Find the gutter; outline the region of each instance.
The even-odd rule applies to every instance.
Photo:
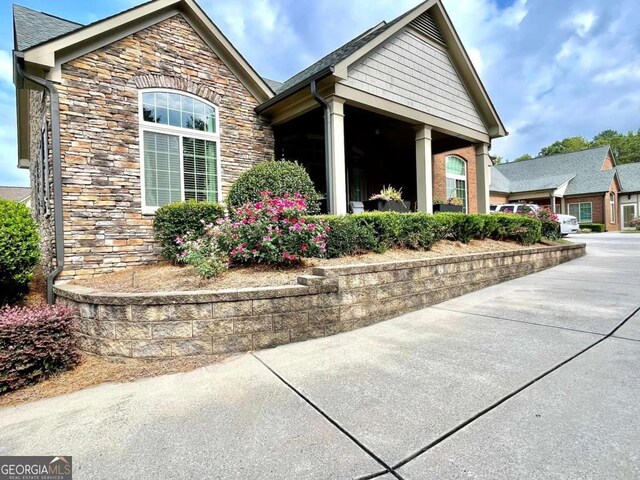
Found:
[[[305,88],[310,84],[324,77],[334,73],[335,69],[333,66],[329,66],[305,80],[304,82],[294,85],[278,94],[255,108],[256,113],[260,114],[283,99]]]
[[[64,235],[63,222],[62,199],[61,160],[59,95],[55,85],[51,82],[27,73],[16,59],[16,73],[22,78],[41,86],[49,92],[50,98],[51,131],[52,139],[52,149],[54,204],[54,217],[56,268],[47,275],[47,299],[49,305],[55,302],[53,290],[54,281],[64,268]]]
[[[316,79],[313,79],[310,85],[311,93],[314,98],[324,109],[324,126],[325,148],[325,170],[326,178],[327,200],[327,212],[333,212],[332,206],[334,200],[331,196],[331,189],[330,187],[333,176],[333,163],[331,157],[331,142],[332,134],[330,105],[318,92]]]

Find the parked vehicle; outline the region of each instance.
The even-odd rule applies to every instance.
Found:
[[[536,212],[540,210],[540,206],[535,204],[503,204],[501,205],[497,205],[493,211],[493,213],[507,213],[526,214],[532,212]],[[560,214],[556,214],[557,220],[560,226],[561,234],[565,236],[572,233],[577,233],[579,228],[578,222],[575,216]]]

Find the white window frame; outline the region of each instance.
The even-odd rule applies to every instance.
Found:
[[[616,224],[616,209],[617,211],[615,204],[616,196],[615,192],[609,192],[610,210],[610,223],[612,224]]]
[[[464,213],[468,213],[469,206],[468,175],[468,168],[467,161],[463,158],[457,155],[449,155],[445,157],[445,190],[446,188],[446,179],[463,180],[465,185],[465,198]],[[463,162],[464,166],[465,172],[464,176],[453,174],[447,173],[447,163],[450,158],[454,158],[459,160]],[[448,201],[448,192],[444,195],[446,196]]]
[[[160,206],[146,206],[144,147],[144,131],[177,136],[179,140],[180,164],[180,179],[181,201],[185,201],[184,166],[183,137],[211,141],[216,143],[217,202],[222,202],[222,173],[220,141],[220,123],[218,106],[200,97],[185,91],[166,88],[147,88],[138,90],[139,139],[139,155],[141,198],[141,209],[143,214],[154,214]],[[144,120],[143,109],[143,94],[154,92],[174,93],[190,97],[213,108],[215,112],[215,133],[149,122]]]
[[[571,207],[571,205],[578,205],[578,214],[577,219],[578,223],[593,223],[593,203],[591,202],[574,202],[569,204],[568,203],[567,208],[570,215]],[[580,216],[580,206],[583,204],[590,204],[590,208],[591,216],[589,220],[587,221],[581,221]]]

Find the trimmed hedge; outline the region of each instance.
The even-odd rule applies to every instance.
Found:
[[[29,210],[26,206],[18,202],[6,200],[0,200],[0,305],[20,300],[28,293],[29,285],[33,275],[33,270],[40,258],[40,251],[38,227]]]
[[[241,174],[231,187],[227,200],[228,207],[238,208],[248,203],[254,203],[260,201],[263,192],[270,192],[275,197],[282,197],[286,194],[293,195],[300,194],[306,197],[307,209],[310,214],[320,213],[317,191],[306,169],[297,163],[289,161],[267,161],[258,164]]]
[[[439,241],[445,239],[467,243],[474,239],[489,239],[512,241],[527,245],[536,244],[541,238],[541,222],[537,219],[519,215],[507,214],[469,215],[458,213],[445,213],[433,215],[421,213],[372,212],[343,216],[326,216],[310,217],[309,221],[320,219],[331,228],[327,240],[327,257],[332,258],[355,254],[368,251],[382,252],[390,248],[406,248],[418,250],[428,250]]]
[[[76,337],[73,333],[76,327],[74,313],[71,308],[61,305],[49,306],[44,305],[33,308],[17,307],[0,307],[0,393],[18,389],[38,382],[56,372],[69,369],[78,364],[81,359]]]
[[[176,238],[185,238],[189,233],[203,237],[206,223],[212,223],[217,219],[225,216],[225,207],[217,203],[196,202],[192,200],[187,202],[175,202],[161,207],[155,212],[154,224],[155,236],[161,243],[163,256],[171,261],[175,261],[180,250],[179,246],[176,242]]]
[[[607,230],[604,224],[590,223],[580,223],[579,226],[580,229],[588,229],[592,232],[597,233],[603,233]]]

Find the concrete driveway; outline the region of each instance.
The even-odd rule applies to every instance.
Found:
[[[0,455],[73,455],[75,479],[327,479],[372,478],[431,479],[485,478],[632,479],[640,476],[640,234],[601,234],[574,237],[589,244],[587,256],[556,268],[496,286],[360,330],[326,338],[240,356],[221,364],[191,372],[120,385],[107,385],[14,408],[0,409]]]

